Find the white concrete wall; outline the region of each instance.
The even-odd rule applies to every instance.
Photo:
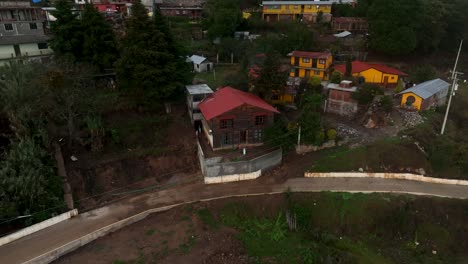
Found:
[[[39,49],[37,43],[28,43],[26,44],[21,44],[19,45],[22,56],[37,56],[51,54],[53,50],[49,49]]]
[[[15,53],[13,45],[0,45],[0,59],[7,59],[15,57]]]
[[[60,215],[53,217],[41,222],[25,228],[7,236],[3,237],[0,238],[0,246],[4,245],[11,242],[33,233],[51,226],[63,221],[67,220],[74,216],[78,215],[78,211],[79,210],[76,209],[69,211]]]
[[[261,176],[261,170],[259,170],[254,172],[245,174],[240,174],[228,175],[213,177],[204,177],[204,183],[207,184],[231,182],[256,179]]]
[[[464,180],[446,179],[429,177],[408,173],[378,173],[356,172],[332,172],[328,173],[310,172],[306,172],[304,176],[313,178],[314,177],[346,178],[375,178],[396,179],[417,181],[431,183],[443,184],[458,185],[468,185],[468,181]]]

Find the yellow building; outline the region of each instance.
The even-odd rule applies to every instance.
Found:
[[[290,62],[293,67],[290,73],[290,77],[311,78],[309,77],[316,76],[323,80],[329,80],[330,74],[330,68],[333,62],[332,56],[330,52],[314,52],[298,51],[294,51],[287,55],[291,56]]]
[[[401,102],[400,106],[404,108],[410,108],[418,110],[418,111],[425,110],[431,107],[445,105],[446,99],[449,89],[450,84],[440,79],[435,79],[428,81],[424,82],[410,88],[399,93],[401,96]]]
[[[370,83],[377,84],[384,87],[395,87],[398,82],[400,77],[407,76],[407,74],[396,69],[385,65],[380,64],[368,63],[360,61],[352,61],[352,76],[357,77],[362,77],[366,83]],[[346,65],[342,64],[343,65],[336,65],[334,69],[344,75],[346,71]]]
[[[263,20],[270,22],[285,21],[293,21],[298,20],[310,22],[317,22],[317,18],[320,12],[322,15],[322,22],[331,22],[331,11],[332,1],[262,1],[262,16]]]

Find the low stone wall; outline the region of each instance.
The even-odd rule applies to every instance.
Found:
[[[250,180],[258,178],[261,174],[261,170],[259,170],[254,172],[246,174],[238,174],[222,176],[212,177],[204,177],[204,180],[205,184],[223,183],[228,182],[241,181],[246,180]]]
[[[205,179],[205,183],[209,184],[213,183],[217,183],[237,181],[254,179],[259,177],[262,171],[271,167],[281,164],[282,160],[282,150],[278,149],[264,155],[258,157],[251,160],[234,162],[221,162],[222,158],[221,157],[205,158],[203,151],[199,143],[198,144],[198,156],[202,172]]]
[[[78,215],[78,211],[79,210],[75,209],[59,215],[48,219],[39,223],[33,225],[22,229],[18,231],[7,236],[1,237],[0,240],[0,246],[4,245],[31,234],[38,231],[46,228],[56,224],[63,221],[67,220],[74,216]]]
[[[296,153],[299,154],[304,154],[310,152],[312,152],[325,149],[330,148],[337,146],[341,146],[347,143],[349,141],[345,140],[339,141],[337,142],[333,140],[329,141],[328,141],[319,146],[313,145],[296,145]]]
[[[307,177],[314,178],[312,177],[320,178],[320,177],[324,178],[328,177],[333,178],[375,178],[396,179],[417,181],[431,183],[441,184],[460,185],[464,185],[468,186],[468,181],[465,180],[447,179],[429,177],[408,173],[378,173],[356,172],[332,172],[328,173],[312,172],[306,172],[304,176]]]

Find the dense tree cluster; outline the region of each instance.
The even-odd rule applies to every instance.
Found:
[[[416,0],[412,1],[398,0],[386,1],[388,0],[360,0],[356,9],[348,5],[338,4],[333,5],[332,13],[336,16],[354,16],[367,17],[369,24],[370,43],[372,48],[390,55],[397,55],[408,54],[415,51],[427,53],[442,49],[450,49],[457,46],[457,40],[467,36],[468,31],[465,26],[468,22],[468,16],[462,10],[468,9],[468,2],[461,0]]]

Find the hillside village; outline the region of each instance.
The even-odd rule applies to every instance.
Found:
[[[5,237],[23,228],[75,209],[85,213],[152,191],[171,191],[193,186],[206,186],[215,192],[234,184],[240,189],[265,188],[316,173],[400,174],[433,179],[468,180],[467,102],[468,92],[465,76],[468,60],[464,39],[468,33],[464,26],[468,21],[465,1],[440,0],[407,2],[403,0],[256,1],[242,0],[18,0],[0,2],[0,220],[0,234]],[[290,230],[295,230],[295,220],[287,211],[287,223]],[[215,259],[209,263],[231,263]],[[444,255],[438,264],[451,259]],[[393,255],[392,261],[405,261]],[[278,256],[272,263],[283,263]]]

